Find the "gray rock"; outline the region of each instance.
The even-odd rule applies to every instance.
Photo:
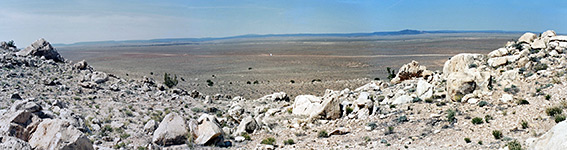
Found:
[[[107,74],[102,72],[95,72],[91,74],[91,81],[96,82],[94,83],[100,84],[105,82],[109,80],[107,79],[109,79]]]
[[[148,133],[152,133],[156,130],[157,126],[157,124],[155,120],[151,120],[147,122],[144,126],[144,132]]]
[[[89,68],[89,67],[86,61],[84,60],[82,60],[78,62],[73,65],[73,68],[80,70],[84,70]]]
[[[32,150],[31,146],[26,142],[20,139],[14,137],[6,136],[0,136],[0,149],[5,150]]]
[[[311,95],[298,95],[300,96],[296,96],[293,106],[292,114],[299,115],[305,115],[309,116],[316,115],[317,111],[321,109],[322,107],[321,103],[321,99],[315,96]]]
[[[252,116],[248,116],[241,121],[236,130],[234,133],[235,136],[239,135],[244,132],[249,133],[253,133],[255,130],[260,128],[256,121],[255,120]]]
[[[518,39],[518,43],[527,43],[529,44],[533,42],[537,37],[537,35],[533,33],[528,32],[524,34]]]
[[[197,137],[194,142],[199,145],[216,145],[216,143],[221,142],[224,138],[223,134],[224,134],[218,123],[218,122],[214,116],[211,116],[207,114],[203,114],[198,120],[199,125],[197,126],[196,131],[192,129],[193,134]]]
[[[50,43],[41,38],[42,39],[37,40],[29,46],[24,49],[24,50],[17,52],[17,55],[22,56],[29,56],[27,55],[42,57],[42,56],[46,58],[47,59],[51,59],[57,62],[63,62],[64,60],[56,50],[52,47]]]
[[[413,61],[409,63],[402,66],[399,70],[395,78],[392,79],[391,83],[397,84],[398,83],[402,82],[402,81],[417,77],[422,77],[427,76],[432,74],[432,72],[427,70],[428,69],[424,66],[419,65],[418,61],[412,60]]]
[[[46,119],[39,124],[35,132],[30,136],[29,143],[33,149],[71,149],[92,150],[94,149],[92,144],[90,140],[81,132],[72,126],[71,127],[70,123],[64,120],[54,119]]]
[[[152,140],[153,143],[164,146],[174,145],[185,144],[187,138],[186,136],[188,133],[188,128],[185,119],[184,119],[176,113],[172,112],[165,116],[159,126],[154,132]]]
[[[391,103],[396,105],[399,104],[404,104],[409,103],[414,99],[410,96],[406,95],[403,95],[398,97]]]
[[[433,90],[434,86],[426,81],[422,79],[420,79],[417,84],[416,91],[416,93],[419,98],[424,100],[432,97],[433,95]]]
[[[532,150],[562,150],[567,149],[567,144],[565,144],[565,141],[567,141],[567,123],[566,121],[562,121],[549,130],[549,131],[537,139],[535,141],[532,145],[529,145],[529,149]]]

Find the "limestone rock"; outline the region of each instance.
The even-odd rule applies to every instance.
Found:
[[[549,131],[542,136],[537,139],[534,144],[530,145],[529,148],[531,150],[556,150],[567,149],[567,143],[564,141],[567,141],[567,123],[566,121],[562,121],[549,130]]]
[[[340,118],[341,114],[340,102],[339,97],[339,92],[337,91],[327,90],[325,95],[323,97],[322,108],[317,114],[325,119],[335,119]]]
[[[391,83],[396,84],[401,82],[402,81],[417,77],[421,77],[432,74],[431,73],[431,72],[427,70],[425,66],[421,66],[417,61],[413,60],[411,61],[413,62],[404,65],[400,68],[395,78],[392,79]]]
[[[513,101],[513,96],[510,94],[503,94],[501,98],[499,100],[504,103],[507,103]]]
[[[35,132],[30,136],[29,143],[33,149],[71,149],[92,150],[94,149],[92,144],[90,140],[81,132],[75,128],[68,122],[64,120],[54,119],[46,119],[39,124]]]
[[[234,133],[235,135],[239,135],[244,132],[248,133],[252,133],[257,129],[259,129],[259,126],[256,121],[252,116],[248,116],[241,121],[236,130]]]
[[[147,122],[144,126],[144,132],[149,133],[153,133],[156,129],[158,125],[155,120],[151,120]]]
[[[186,135],[188,134],[187,125],[184,119],[176,113],[174,112],[170,113],[164,117],[158,128],[154,131],[154,134],[152,140],[153,143],[164,146],[184,144],[186,140]]]
[[[5,150],[32,150],[31,146],[26,142],[20,139],[14,137],[6,136],[0,136],[0,149]]]
[[[91,74],[91,81],[96,82],[94,83],[100,84],[105,82],[108,81],[109,78],[107,74],[103,72],[95,72]]]
[[[533,42],[537,37],[537,35],[533,33],[531,33],[529,32],[524,34],[518,39],[518,43],[528,43],[528,44]]]
[[[78,62],[73,65],[73,68],[80,70],[84,70],[89,68],[89,67],[86,61],[84,60],[82,60]]]
[[[433,95],[434,86],[426,81],[422,79],[420,79],[417,84],[416,91],[417,96],[421,99],[424,100],[432,97]]]
[[[508,62],[506,57],[494,57],[496,58],[492,58],[488,59],[487,63],[491,66],[493,67],[497,67],[503,65],[504,65]]]
[[[475,54],[464,53],[453,56],[449,60],[445,62],[443,69],[443,77],[447,77],[450,74],[454,72],[463,72],[467,71],[472,68],[470,66],[471,64],[475,64],[476,66],[480,66],[486,62],[486,58],[484,55],[480,54]]]
[[[293,106],[292,114],[299,115],[306,115],[308,116],[315,115],[319,109],[320,110],[322,108],[321,101],[321,99],[315,96],[311,95],[298,95],[300,96],[296,96]]]
[[[202,145],[214,145],[219,142],[223,141],[223,132],[219,125],[217,120],[212,116],[205,114],[200,117],[198,121],[199,125],[196,127],[196,131],[192,130],[192,134],[196,136],[195,143],[195,144]]]
[[[22,56],[26,56],[30,55],[35,56],[44,57],[47,59],[51,59],[57,62],[63,62],[64,60],[56,50],[52,47],[50,43],[45,40],[46,39],[40,38],[42,39],[37,40],[29,46],[24,49],[24,50],[17,52],[17,55]]]
[[[411,96],[406,95],[402,95],[402,96],[396,98],[396,99],[391,103],[395,105],[400,104],[410,103],[413,99]]]

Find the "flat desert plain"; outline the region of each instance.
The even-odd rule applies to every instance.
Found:
[[[415,60],[421,64],[427,66],[429,70],[441,70],[445,61],[450,57],[459,53],[478,53],[485,54],[504,45],[508,41],[513,41],[518,38],[520,34],[482,33],[449,33],[445,34],[431,34],[355,37],[279,37],[257,38],[243,38],[196,42],[150,43],[94,45],[83,45],[56,47],[63,57],[74,61],[85,60],[96,69],[120,76],[130,76],[136,78],[147,76],[162,82],[164,73],[178,75],[179,85],[185,89],[194,90],[211,95],[219,93],[235,96],[242,96],[247,99],[255,99],[268,94],[282,91],[287,93],[292,98],[298,95],[305,94],[322,95],[325,89],[341,90],[345,88],[353,89],[378,78],[383,80],[387,78],[386,68],[389,67],[397,71],[402,65]],[[212,81],[213,85],[209,87],[207,80]]]

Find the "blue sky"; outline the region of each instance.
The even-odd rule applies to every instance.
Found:
[[[429,30],[487,30],[532,31],[541,32],[551,28],[560,33],[567,33],[567,0],[504,0],[500,1],[488,0],[387,0],[375,1],[357,0],[315,1],[299,0],[260,0],[256,1],[212,0],[195,1],[189,0],[160,1],[154,0],[99,0],[95,1],[85,0],[64,1],[60,0],[0,0],[0,40],[5,41],[14,39],[19,47],[26,46],[41,36],[54,43],[71,43],[85,41],[149,39],[162,38],[208,37],[218,37],[248,34],[316,33],[337,33],[391,31],[406,29]]]

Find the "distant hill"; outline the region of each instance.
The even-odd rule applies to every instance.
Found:
[[[266,34],[262,35],[256,34],[251,34],[235,36],[223,37],[190,38],[167,38],[161,39],[139,40],[110,41],[99,41],[79,42],[71,44],[52,44],[57,47],[64,46],[71,46],[94,45],[124,45],[147,44],[153,44],[167,43],[167,45],[171,45],[173,43],[185,43],[200,42],[231,39],[252,38],[282,37],[358,37],[381,36],[410,35],[425,34],[457,33],[478,33],[513,34],[517,33],[518,34],[524,33],[527,31],[509,31],[491,30],[469,31],[442,30],[430,31],[422,31],[418,30],[404,29],[406,30],[394,31],[381,32],[363,33],[315,33],[281,34]]]

